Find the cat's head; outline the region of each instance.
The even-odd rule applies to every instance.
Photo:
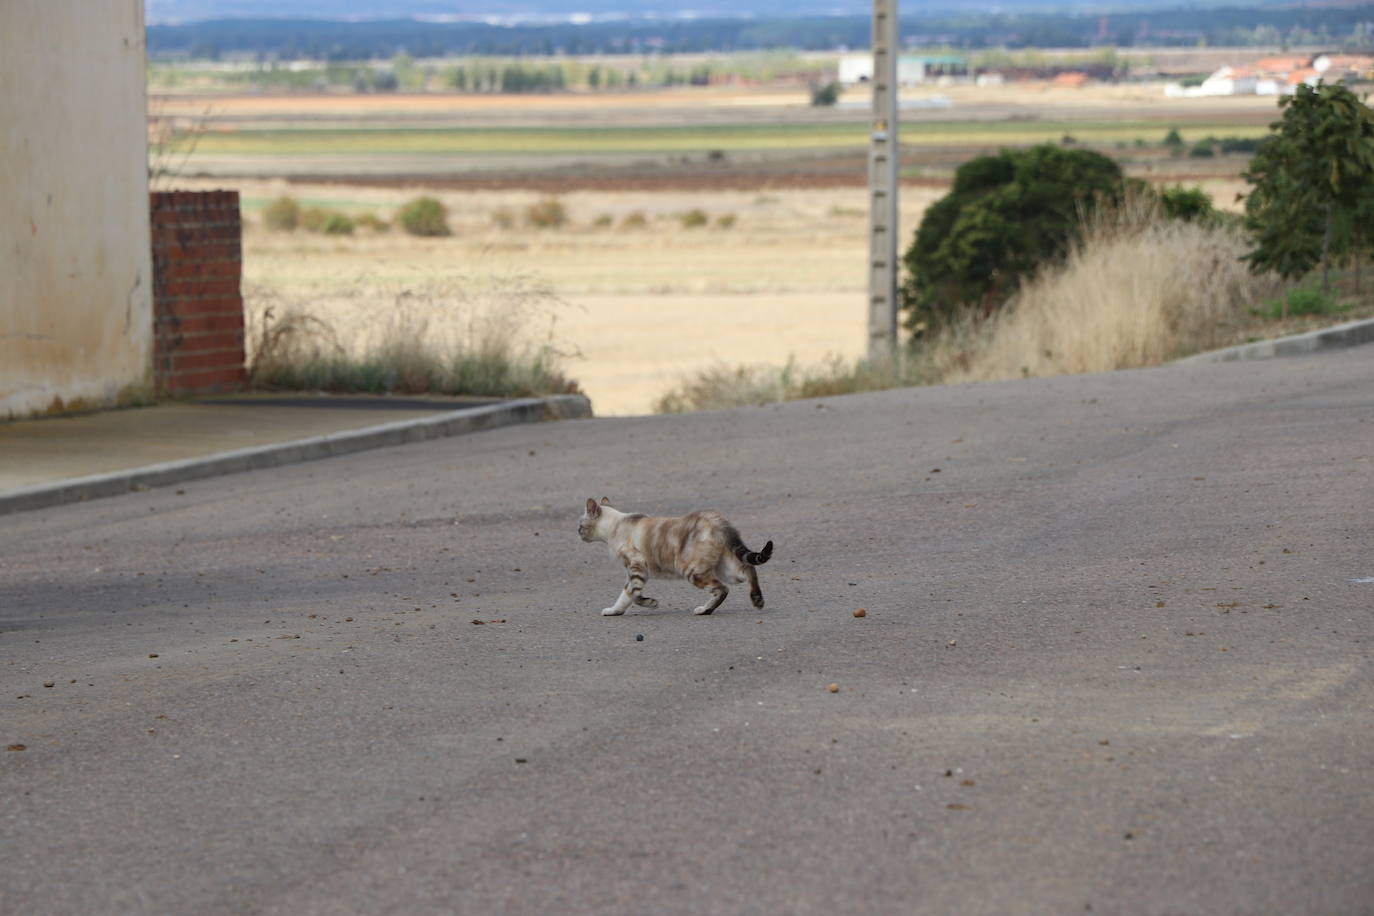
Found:
[[[603,515],[602,506],[610,506],[608,497],[603,497],[600,503],[591,498],[587,499],[584,511],[579,520],[578,531],[582,540],[589,542],[598,540],[598,524]]]

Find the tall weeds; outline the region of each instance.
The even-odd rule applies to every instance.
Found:
[[[390,291],[389,306],[360,344],[349,348],[326,322],[311,314],[307,304],[286,302],[270,289],[249,289],[249,376],[254,387],[345,392],[506,396],[577,392],[577,384],[563,373],[562,364],[569,354],[554,347],[554,332],[560,300],[549,290],[528,277],[471,278],[433,277]]]
[[[1080,242],[1063,264],[1046,270],[1025,285],[1003,311],[978,328],[962,328],[963,337],[973,340],[945,378],[946,382],[1093,372],[1157,365],[1182,356],[1233,342],[1239,330],[1253,322],[1249,308],[1276,289],[1275,281],[1251,274],[1239,259],[1249,248],[1239,228],[1163,219],[1155,203],[1143,198],[1091,217]]]

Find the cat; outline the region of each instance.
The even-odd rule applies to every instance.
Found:
[[[638,513],[624,513],[609,505],[607,497],[598,502],[589,498],[578,525],[579,535],[585,542],[607,542],[611,554],[625,565],[628,579],[614,605],[601,610],[602,616],[621,616],[631,603],[644,608],[657,608],[658,601],[642,594],[648,575],[686,579],[712,596],[692,613],[707,616],[716,610],[728,595],[727,581],[736,583],[749,582],[751,600],[755,608],[763,608],[764,602],[755,567],[766,563],[772,554],[773,543],[770,539],[759,552],[749,551],[735,528],[717,511],[699,511],[679,517],[653,517]]]

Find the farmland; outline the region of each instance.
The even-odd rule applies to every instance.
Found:
[[[566,365],[603,413],[642,413],[680,374],[718,363],[816,363],[829,355],[858,356],[864,342],[866,102],[854,92],[836,109],[812,109],[801,92],[710,87],[660,92],[503,97],[462,95],[158,96],[150,103],[155,127],[177,127],[154,144],[154,159],[167,165],[163,187],[238,187],[246,213],[245,278],[249,310],[304,310],[330,325],[342,346],[355,346],[403,319],[413,334],[461,334],[478,291],[518,283],[550,293],[529,335],[569,355]],[[1256,138],[1276,115],[1273,99],[1164,100],[1157,87],[1102,87],[1068,90],[1033,84],[980,90],[956,86],[915,95],[903,118],[902,238],[908,240],[925,207],[941,195],[956,165],[981,152],[1039,142],[1074,143],[1113,155],[1131,173],[1159,183],[1202,184],[1225,207],[1234,207],[1245,155],[1191,156],[1160,141],[1174,128],[1189,148],[1206,138]],[[347,236],[271,232],[261,224],[266,203],[287,194],[304,204],[390,221],[402,202],[420,193],[436,194],[449,208],[453,236],[431,240],[363,229]],[[533,227],[525,217],[533,205],[553,198],[566,214],[557,226]]]

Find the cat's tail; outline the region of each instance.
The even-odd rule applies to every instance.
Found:
[[[737,558],[743,562],[752,566],[762,565],[770,559],[773,549],[773,543],[770,539],[759,552],[751,551],[737,538],[733,547],[733,551]]]

